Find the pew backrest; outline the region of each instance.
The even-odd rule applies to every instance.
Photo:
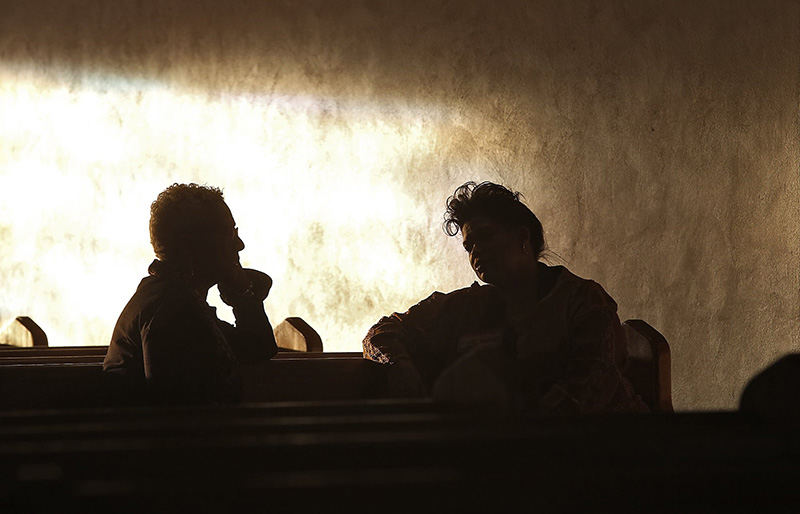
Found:
[[[664,336],[643,320],[629,319],[622,324],[626,336],[628,353],[626,365],[623,373],[633,385],[634,389],[653,412],[673,412],[671,393],[671,367],[670,348]]]
[[[384,368],[379,364],[363,359],[361,353],[354,352],[334,353],[304,353],[279,354],[267,361],[242,366],[245,402],[349,400],[386,397],[387,392]],[[11,409],[87,407],[115,405],[114,391],[109,385],[102,371],[102,359],[86,362],[57,361],[65,356],[53,356],[41,361],[6,363],[0,362],[0,408]]]

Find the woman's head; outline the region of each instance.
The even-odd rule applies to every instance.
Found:
[[[545,249],[542,225],[532,211],[519,200],[520,193],[512,191],[503,186],[489,182],[476,183],[470,181],[458,187],[446,203],[444,230],[448,235],[455,236],[461,231],[465,249],[469,254],[470,263],[480,279],[488,283],[503,285],[513,281],[523,269],[527,269],[541,257]]]
[[[156,200],[151,204],[150,231],[151,244],[158,258],[175,266],[216,279],[232,266],[238,265],[238,252],[244,248],[244,244],[238,236],[238,231],[231,213],[223,198],[222,191],[217,188],[190,183],[188,184],[173,184],[159,194]]]

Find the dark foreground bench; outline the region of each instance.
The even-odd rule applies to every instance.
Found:
[[[365,401],[346,403],[247,406],[231,408],[126,409],[0,414],[0,511],[173,511],[184,508],[207,511],[443,512],[741,512],[794,512],[800,503],[797,426],[761,423],[733,413],[609,416],[578,419],[494,419],[440,410],[424,402]]]

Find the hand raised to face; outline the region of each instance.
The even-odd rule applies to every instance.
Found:
[[[218,283],[218,288],[222,301],[231,306],[237,305],[243,302],[252,301],[257,301],[262,302],[267,298],[273,282],[270,276],[258,270],[247,268],[238,267],[231,271],[231,273]]]

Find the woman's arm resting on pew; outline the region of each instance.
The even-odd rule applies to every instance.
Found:
[[[447,295],[435,291],[431,296],[413,306],[406,313],[396,313],[382,318],[370,328],[362,343],[364,358],[388,365],[388,376],[390,392],[395,395],[412,397],[428,395],[433,383],[441,371],[442,365],[442,349],[436,345],[445,339],[440,331],[446,324],[442,319],[442,313],[445,308]]]

